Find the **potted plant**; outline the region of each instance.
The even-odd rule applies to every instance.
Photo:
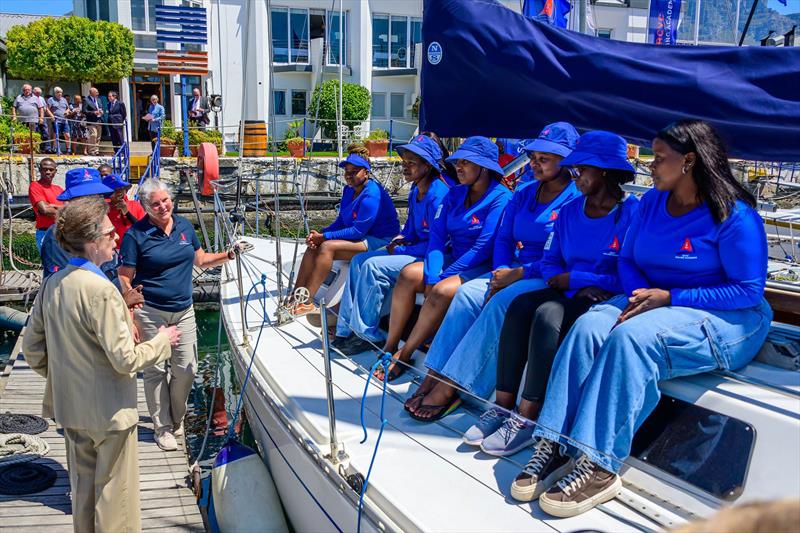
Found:
[[[303,157],[308,146],[307,142],[302,135],[303,121],[293,121],[287,125],[287,129],[284,133],[284,144],[292,157],[300,158]]]
[[[160,157],[173,157],[175,152],[178,138],[178,133],[171,121],[165,120],[162,125],[161,129],[160,148]]]
[[[387,155],[389,142],[388,139],[388,134],[385,130],[377,129],[370,132],[364,143],[369,152],[369,157],[384,157]]]
[[[13,138],[13,142],[15,146],[15,152],[21,154],[39,153],[40,149],[41,135],[38,133],[33,133],[31,134],[27,131],[19,131],[14,133]]]

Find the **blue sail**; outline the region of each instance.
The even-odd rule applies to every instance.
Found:
[[[604,129],[619,133],[630,141],[648,147],[656,131],[681,117],[701,118],[714,124],[724,137],[733,156],[749,159],[800,162],[800,48],[681,46],[668,47],[607,40],[571,32],[532,20],[512,11],[493,0],[425,0],[423,21],[424,57],[421,75],[420,129],[434,131],[445,138],[479,135],[531,139],[548,123],[567,120],[581,130]]]

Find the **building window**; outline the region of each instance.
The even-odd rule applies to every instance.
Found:
[[[373,31],[373,68],[414,68],[415,54],[415,44],[422,42],[421,29],[421,19],[410,17],[383,15],[373,15],[372,27]]]
[[[372,22],[372,47],[373,67],[380,68],[384,68],[388,67],[389,48],[389,16],[385,15],[374,15]]]
[[[86,10],[87,18],[94,20],[101,20],[110,21],[109,8],[109,0],[86,0]]]
[[[391,93],[390,98],[390,114],[391,118],[405,118],[405,94],[401,93]]]
[[[274,115],[286,115],[286,91],[273,91],[274,107]]]
[[[146,32],[155,34],[156,30],[155,11],[156,6],[162,5],[163,0],[131,0],[131,27],[134,32]],[[150,39],[146,36],[141,36],[135,35],[135,37],[144,37],[139,41],[151,41],[155,42],[155,35]],[[150,46],[141,46],[134,44],[138,48],[156,48],[156,45]],[[109,0],[99,0],[107,2]]]
[[[597,29],[597,37],[608,39],[612,39],[613,34],[613,30],[611,29]]]
[[[136,49],[157,49],[158,45],[155,34],[134,34],[134,44]]]
[[[290,61],[296,63],[308,63],[309,59],[309,16],[307,10],[292,9],[290,12]]]
[[[371,97],[372,101],[371,110],[371,118],[386,118],[386,93],[372,93]]]
[[[338,12],[315,9],[302,9],[272,8],[270,16],[272,35],[272,59],[274,63],[291,64],[309,64],[309,45],[311,38],[325,38],[324,49],[326,64],[338,64]],[[347,14],[345,14],[344,23],[345,40],[347,35]],[[344,50],[345,62],[347,58],[347,40],[344,44]]]
[[[306,115],[306,100],[307,92],[302,90],[293,90],[291,103],[292,115]]]
[[[327,18],[329,22],[326,38],[326,63],[329,65],[340,65],[339,51],[340,41],[342,45],[343,60],[341,64],[346,65],[348,56],[347,43],[349,13],[345,11],[342,23],[342,31],[344,35],[340,35],[339,30],[339,12],[328,11]]]
[[[272,9],[271,14],[272,56],[273,63],[289,63],[288,32],[288,9]]]

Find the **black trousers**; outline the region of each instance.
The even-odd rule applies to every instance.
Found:
[[[552,364],[559,345],[572,325],[594,302],[586,298],[567,298],[559,291],[550,288],[523,294],[514,299],[508,309],[501,333],[499,344],[497,379],[497,390],[516,395],[519,388],[521,377],[527,363],[527,370],[522,397],[530,401],[543,401]]]
[[[110,128],[110,134],[113,147],[115,151],[119,149],[123,144],[124,140],[123,126],[121,125],[117,126],[113,124]]]

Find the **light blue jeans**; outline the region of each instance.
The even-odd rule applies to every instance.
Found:
[[[770,327],[773,312],[765,300],[757,307],[730,311],[707,310],[674,306],[659,308],[640,314],[613,328],[628,299],[623,294],[594,306],[575,323],[556,354],[549,380],[544,404],[534,434],[575,447],[607,471],[617,472],[629,454],[634,434],[656,406],[660,398],[659,381],[721,369],[738,369],[753,359],[764,342]]]
[[[35,234],[35,240],[38,252],[41,254],[42,244],[44,237],[47,232],[47,229],[36,229]]]
[[[491,274],[491,272],[464,284],[458,290],[433,341],[426,357],[425,364],[428,368],[454,381],[477,396],[488,398],[495,389],[499,340],[507,309],[516,297],[521,294],[547,288],[543,279],[522,279],[508,286],[497,293],[484,305]],[[527,342],[527,338],[520,341]]]
[[[353,333],[374,343],[379,343],[385,340],[385,333],[379,328],[380,314],[384,301],[392,290],[402,269],[419,259],[410,255],[389,255],[385,249],[358,254],[350,261],[349,274],[340,303],[336,332],[336,336],[346,337]]]

